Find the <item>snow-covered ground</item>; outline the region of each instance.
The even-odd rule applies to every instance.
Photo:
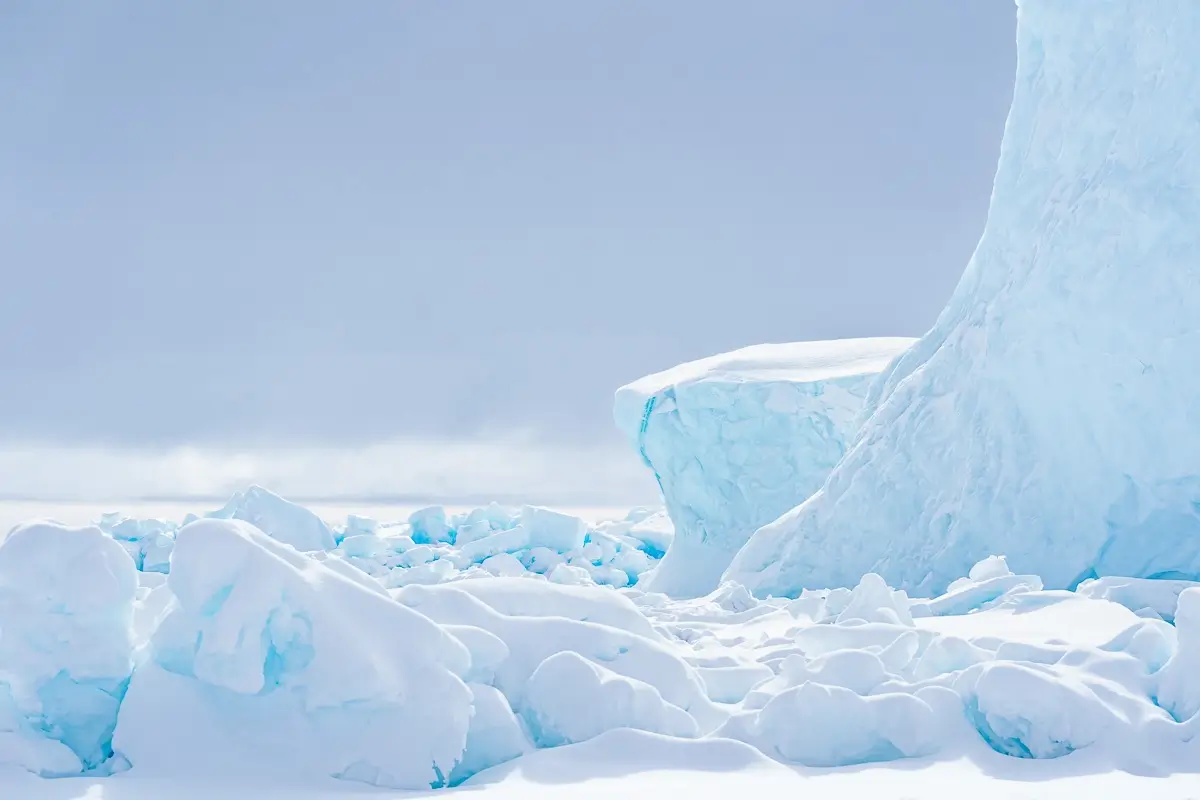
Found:
[[[29,798],[390,797],[401,787],[494,796],[603,796],[718,795],[741,789],[770,797],[958,797],[1124,796],[1137,790],[1161,798],[1200,796],[1200,742],[1193,742],[1200,706],[1200,588],[1188,582],[1105,579],[1071,592],[1042,590],[1038,577],[1011,574],[1002,558],[988,558],[937,598],[910,598],[868,574],[857,587],[760,600],[733,583],[686,602],[637,588],[671,540],[663,515],[639,509],[614,522],[592,521],[545,509],[493,507],[455,514],[427,508],[397,523],[354,517],[334,523],[258,488],[184,527],[107,515],[97,527],[22,526],[0,548],[0,714],[0,796]]]

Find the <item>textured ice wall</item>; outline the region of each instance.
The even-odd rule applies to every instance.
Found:
[[[793,594],[806,586],[851,586],[864,572],[877,571],[895,585],[924,592],[939,590],[989,552],[1005,552],[1015,572],[1038,573],[1054,588],[1094,575],[1200,577],[1200,183],[1200,4],[1192,0],[1018,0],[1018,74],[985,231],[956,291],[931,332],[894,364],[873,393],[873,414],[820,493],[754,535],[726,574],[761,593]]]
[[[713,589],[734,555],[755,529],[779,516],[815,491],[846,450],[846,441],[853,435],[871,379],[914,340],[898,338],[876,338],[754,346],[689,363],[638,380],[616,391],[614,417],[658,479],[676,534],[673,545],[645,587],[677,596],[699,596]]]

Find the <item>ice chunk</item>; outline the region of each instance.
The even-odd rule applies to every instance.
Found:
[[[850,596],[848,605],[837,615],[837,623],[845,623],[853,620],[913,626],[913,619],[909,610],[909,601],[905,592],[892,590],[879,575],[872,573],[865,574]]]
[[[1158,703],[1180,722],[1192,719],[1200,710],[1200,681],[1196,680],[1200,672],[1200,588],[1189,588],[1179,595],[1178,606],[1175,616],[1175,626],[1178,638],[1176,651],[1163,668],[1157,693]]]
[[[1112,712],[1089,687],[1068,675],[1049,673],[1024,664],[999,662],[980,665],[963,674],[955,684],[955,689],[964,698],[968,715],[988,745],[998,752],[1020,758],[1057,758],[1095,742],[1116,719]]]
[[[472,682],[469,686],[472,694],[473,710],[464,754],[450,775],[449,785],[454,786],[481,771],[516,758],[532,749],[518,721],[504,696],[492,686]]]
[[[587,526],[582,519],[548,509],[534,506],[523,506],[520,513],[520,525],[527,533],[531,547],[544,547],[560,553],[565,553],[583,548]]]
[[[614,414],[616,423],[657,476],[676,533],[673,544],[646,587],[675,596],[699,597],[714,588],[733,556],[753,532],[814,492],[845,451],[846,441],[853,435],[870,380],[913,341],[898,339],[862,339],[755,346],[681,365],[641,379],[616,391]]]
[[[535,741],[544,748],[585,741],[614,728],[630,728],[679,737],[694,737],[699,733],[694,719],[679,708],[664,701],[656,688],[644,682],[615,673],[572,652],[566,651],[549,656],[531,674],[526,691],[525,718]]]
[[[1017,73],[985,230],[958,286],[932,330],[886,371],[872,390],[867,423],[819,493],[755,534],[727,573],[760,594],[793,595],[804,587],[849,586],[867,571],[879,572],[892,586],[936,594],[988,552],[1004,551],[1015,572],[1040,575],[1050,588],[1067,588],[1090,576],[1200,578],[1200,426],[1196,425],[1197,365],[1200,355],[1200,180],[1200,95],[1195,90],[1200,64],[1200,5],[1190,0],[1109,0],[1018,0]]]
[[[120,705],[133,669],[133,608],[138,589],[137,571],[120,544],[96,527],[70,528],[55,523],[41,522],[19,526],[0,542],[0,763],[13,759],[32,771],[48,774],[99,768],[112,756],[112,738]],[[40,737],[62,743],[71,755],[52,745],[39,742]]]
[[[410,514],[409,521],[413,541],[419,544],[441,543],[453,541],[453,532],[448,524],[445,509],[439,505],[418,510]]]
[[[236,493],[224,507],[208,516],[213,518],[239,520],[250,523],[275,540],[291,545],[300,551],[332,551],[336,545],[333,533],[325,523],[311,511],[287,500],[259,486],[252,486],[244,491]]]
[[[932,708],[917,696],[893,693],[864,697],[844,688],[809,682],[776,695],[758,712],[731,720],[718,734],[747,741],[767,753],[788,761],[816,767],[843,766],[927,755],[937,751],[937,720]]]
[[[1108,600],[1120,604],[1133,611],[1138,612],[1144,609],[1151,609],[1166,622],[1173,622],[1181,593],[1190,588],[1200,588],[1200,582],[1180,580],[1153,580],[1115,577],[1107,577],[1083,582],[1076,590],[1082,596]]]
[[[334,567],[336,558],[323,562],[300,553],[241,521],[203,520],[180,530],[168,583],[178,602],[153,636],[153,661],[186,680],[176,681],[139,668],[126,704],[137,695],[133,711],[123,710],[117,741],[124,754],[142,771],[184,767],[174,748],[206,753],[193,769],[214,767],[210,759],[275,748],[287,751],[285,762],[295,767],[396,788],[425,788],[444,784],[465,749],[472,695],[461,679],[471,667],[470,651],[432,621],[393,601],[364,575],[356,579]],[[189,730],[196,716],[222,719],[212,730]]]
[[[1040,577],[1033,575],[1013,575],[1004,556],[989,556],[972,567],[967,577],[957,579],[950,584],[946,593],[931,600],[910,601],[910,608],[914,616],[962,615],[973,611],[991,607],[1015,595],[1030,592],[1040,592],[1044,587]]]
[[[506,552],[490,557],[482,562],[482,568],[491,574],[500,577],[514,577],[526,574],[526,569],[516,557]]]

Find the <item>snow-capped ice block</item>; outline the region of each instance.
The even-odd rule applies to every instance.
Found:
[[[223,508],[207,516],[215,518],[240,520],[250,523],[275,540],[291,545],[301,551],[324,551],[333,550],[336,544],[333,532],[316,514],[304,507],[291,502],[259,486],[252,486],[244,491],[236,493]]]
[[[186,770],[187,753],[205,753],[196,766],[214,769],[214,759],[249,759],[266,764],[276,763],[393,788],[423,788],[444,785],[464,752],[473,696],[461,678],[470,671],[470,652],[457,639],[425,617],[395,602],[369,577],[331,558],[323,562],[303,554],[239,520],[209,520],[191,523],[179,531],[168,582],[177,604],[152,637],[153,659],[159,670],[139,669],[130,689],[117,734],[117,747],[142,772]],[[211,728],[197,727],[200,713]]]
[[[681,365],[628,384],[616,391],[614,420],[657,477],[675,530],[674,541],[656,572],[643,581],[643,588],[676,596],[700,596],[712,590],[735,553],[755,530],[799,503],[819,487],[846,450],[846,441],[853,435],[871,380],[912,343],[910,338],[874,338],[754,346]]]
[[[881,375],[868,400],[868,417],[850,450],[815,496],[755,534],[727,572],[759,594],[794,595],[805,587],[847,586],[874,570],[895,587],[936,594],[988,552],[1004,552],[1015,572],[1040,575],[1048,588],[1065,588],[1094,576],[1200,578],[1200,379],[1200,161],[1200,4],[1189,0],[1018,0],[1018,70],[985,230],[964,275],[933,329]]]
[[[893,693],[864,697],[848,689],[814,682],[806,682],[774,696],[759,712],[731,719],[718,734],[747,742],[786,761],[817,767],[843,766],[929,755],[938,749],[936,714],[925,701],[914,695]]]
[[[565,651],[549,656],[531,673],[526,690],[525,718],[535,742],[543,748],[582,742],[615,728],[629,728],[678,737],[693,738],[699,733],[695,720],[681,709],[665,701],[656,688],[647,683],[615,673],[573,652]]]
[[[95,527],[71,528],[54,523],[30,523],[17,528],[0,543],[0,763],[16,763],[43,775],[60,775],[102,769],[113,754],[111,743],[119,708],[133,670],[133,607],[139,584],[134,564],[120,544]]]

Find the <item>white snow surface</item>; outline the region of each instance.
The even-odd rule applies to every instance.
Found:
[[[1200,657],[1200,589],[1173,581],[1095,581],[1076,592],[1042,589],[1037,576],[1012,574],[1004,557],[985,557],[940,597],[915,598],[868,573],[855,586],[762,600],[732,582],[694,600],[596,582],[583,567],[580,585],[564,585],[526,568],[512,577],[494,577],[469,559],[455,567],[454,544],[439,558],[383,574],[446,563],[446,580],[387,587],[364,569],[379,562],[344,552],[350,538],[411,529],[410,523],[328,524],[338,548],[302,552],[242,520],[209,517],[183,524],[135,522],[173,531],[168,574],[136,570],[136,554],[106,530],[37,523],[17,528],[0,547],[0,797],[349,797],[360,787],[451,791],[461,783],[491,796],[539,796],[560,783],[587,780],[615,792],[728,790],[734,776],[770,796],[851,796],[899,781],[913,797],[950,797],[950,785],[979,785],[983,796],[1055,796],[1089,787],[1095,777],[1167,798],[1200,794],[1200,694],[1193,684]],[[554,520],[540,539],[571,548],[606,527],[624,529],[654,515],[642,509],[609,526],[492,508],[475,516]],[[444,514],[448,539],[457,538],[462,520]]]
[[[699,596],[716,588],[720,575],[755,530],[817,491],[855,433],[871,380],[915,340],[900,338],[869,338],[759,345],[683,364],[638,380],[617,390],[614,406],[615,422],[656,476],[677,534],[661,565],[647,577],[648,586],[674,596]]]
[[[871,570],[906,589],[935,594],[989,552],[1005,552],[1015,571],[1040,575],[1048,587],[1065,588],[1092,577],[1200,579],[1200,431],[1195,363],[1200,362],[1200,137],[1200,4],[1189,0],[1018,0],[1018,72],[985,230],[959,285],[932,330],[889,368],[871,390],[868,419],[850,450],[816,495],[755,533],[725,575],[760,594],[793,595],[806,587],[847,586]]]

